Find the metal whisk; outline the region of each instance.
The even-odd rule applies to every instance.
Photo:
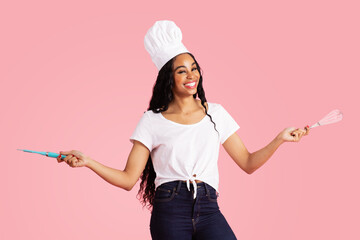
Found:
[[[335,109],[329,113],[319,121],[311,126],[310,129],[315,127],[330,124],[335,123],[341,121],[343,117],[343,115],[341,111],[337,109]]]

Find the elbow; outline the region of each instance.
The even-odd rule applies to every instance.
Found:
[[[251,174],[256,170],[254,169],[253,169],[245,167],[241,167],[242,170],[246,173],[250,175]]]
[[[249,155],[246,166],[245,171],[246,173],[250,175],[251,174],[256,171],[256,168],[252,167],[251,164],[250,154],[251,155],[250,153]]]
[[[131,191],[135,185],[136,183],[137,182],[133,183],[130,183],[126,185],[123,187],[121,187],[127,191]]]
[[[119,185],[119,187],[127,191],[131,191],[134,186],[135,185],[137,181],[134,181],[132,177],[127,174],[125,178],[123,180],[125,181],[122,181]]]
[[[122,187],[123,189],[127,191],[131,191],[135,184],[127,184],[126,186]]]
[[[246,173],[250,175],[251,174],[257,170],[257,169],[253,167],[247,166],[248,167],[244,167],[243,169]]]
[[[245,172],[250,175],[254,172],[255,172],[255,169],[249,169]]]

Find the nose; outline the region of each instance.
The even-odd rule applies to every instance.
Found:
[[[195,74],[192,72],[190,72],[187,76],[188,79],[193,79]]]

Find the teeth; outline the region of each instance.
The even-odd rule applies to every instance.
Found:
[[[191,86],[191,87],[195,85],[195,82],[192,83],[186,84],[184,85],[187,86]]]

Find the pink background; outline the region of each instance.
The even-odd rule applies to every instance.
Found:
[[[220,181],[219,206],[238,238],[250,240],[265,239],[284,240],[323,239],[360,239],[359,226],[359,166],[358,140],[360,115],[359,110],[360,18],[358,1],[285,1],[224,1],[214,4],[204,1],[97,1],[57,1],[3,1],[0,6],[0,21],[1,135],[2,173],[0,177],[2,196],[0,200],[0,239],[150,239],[149,222],[151,213],[136,198],[140,180],[130,193],[107,183],[88,168],[73,168],[52,158],[16,151],[17,148],[42,151],[79,150],[105,165],[123,170],[132,145],[129,138],[142,114],[147,109],[157,71],[143,45],[146,30],[157,20],[173,20],[182,30],[184,44],[195,56],[203,70],[204,84],[207,100],[222,104],[241,127],[237,132],[251,153],[264,147],[285,127],[301,127],[315,123],[332,110],[338,108],[345,114],[342,122],[313,129],[299,143],[284,143],[263,166],[250,176],[236,166],[221,145],[219,161]]]

